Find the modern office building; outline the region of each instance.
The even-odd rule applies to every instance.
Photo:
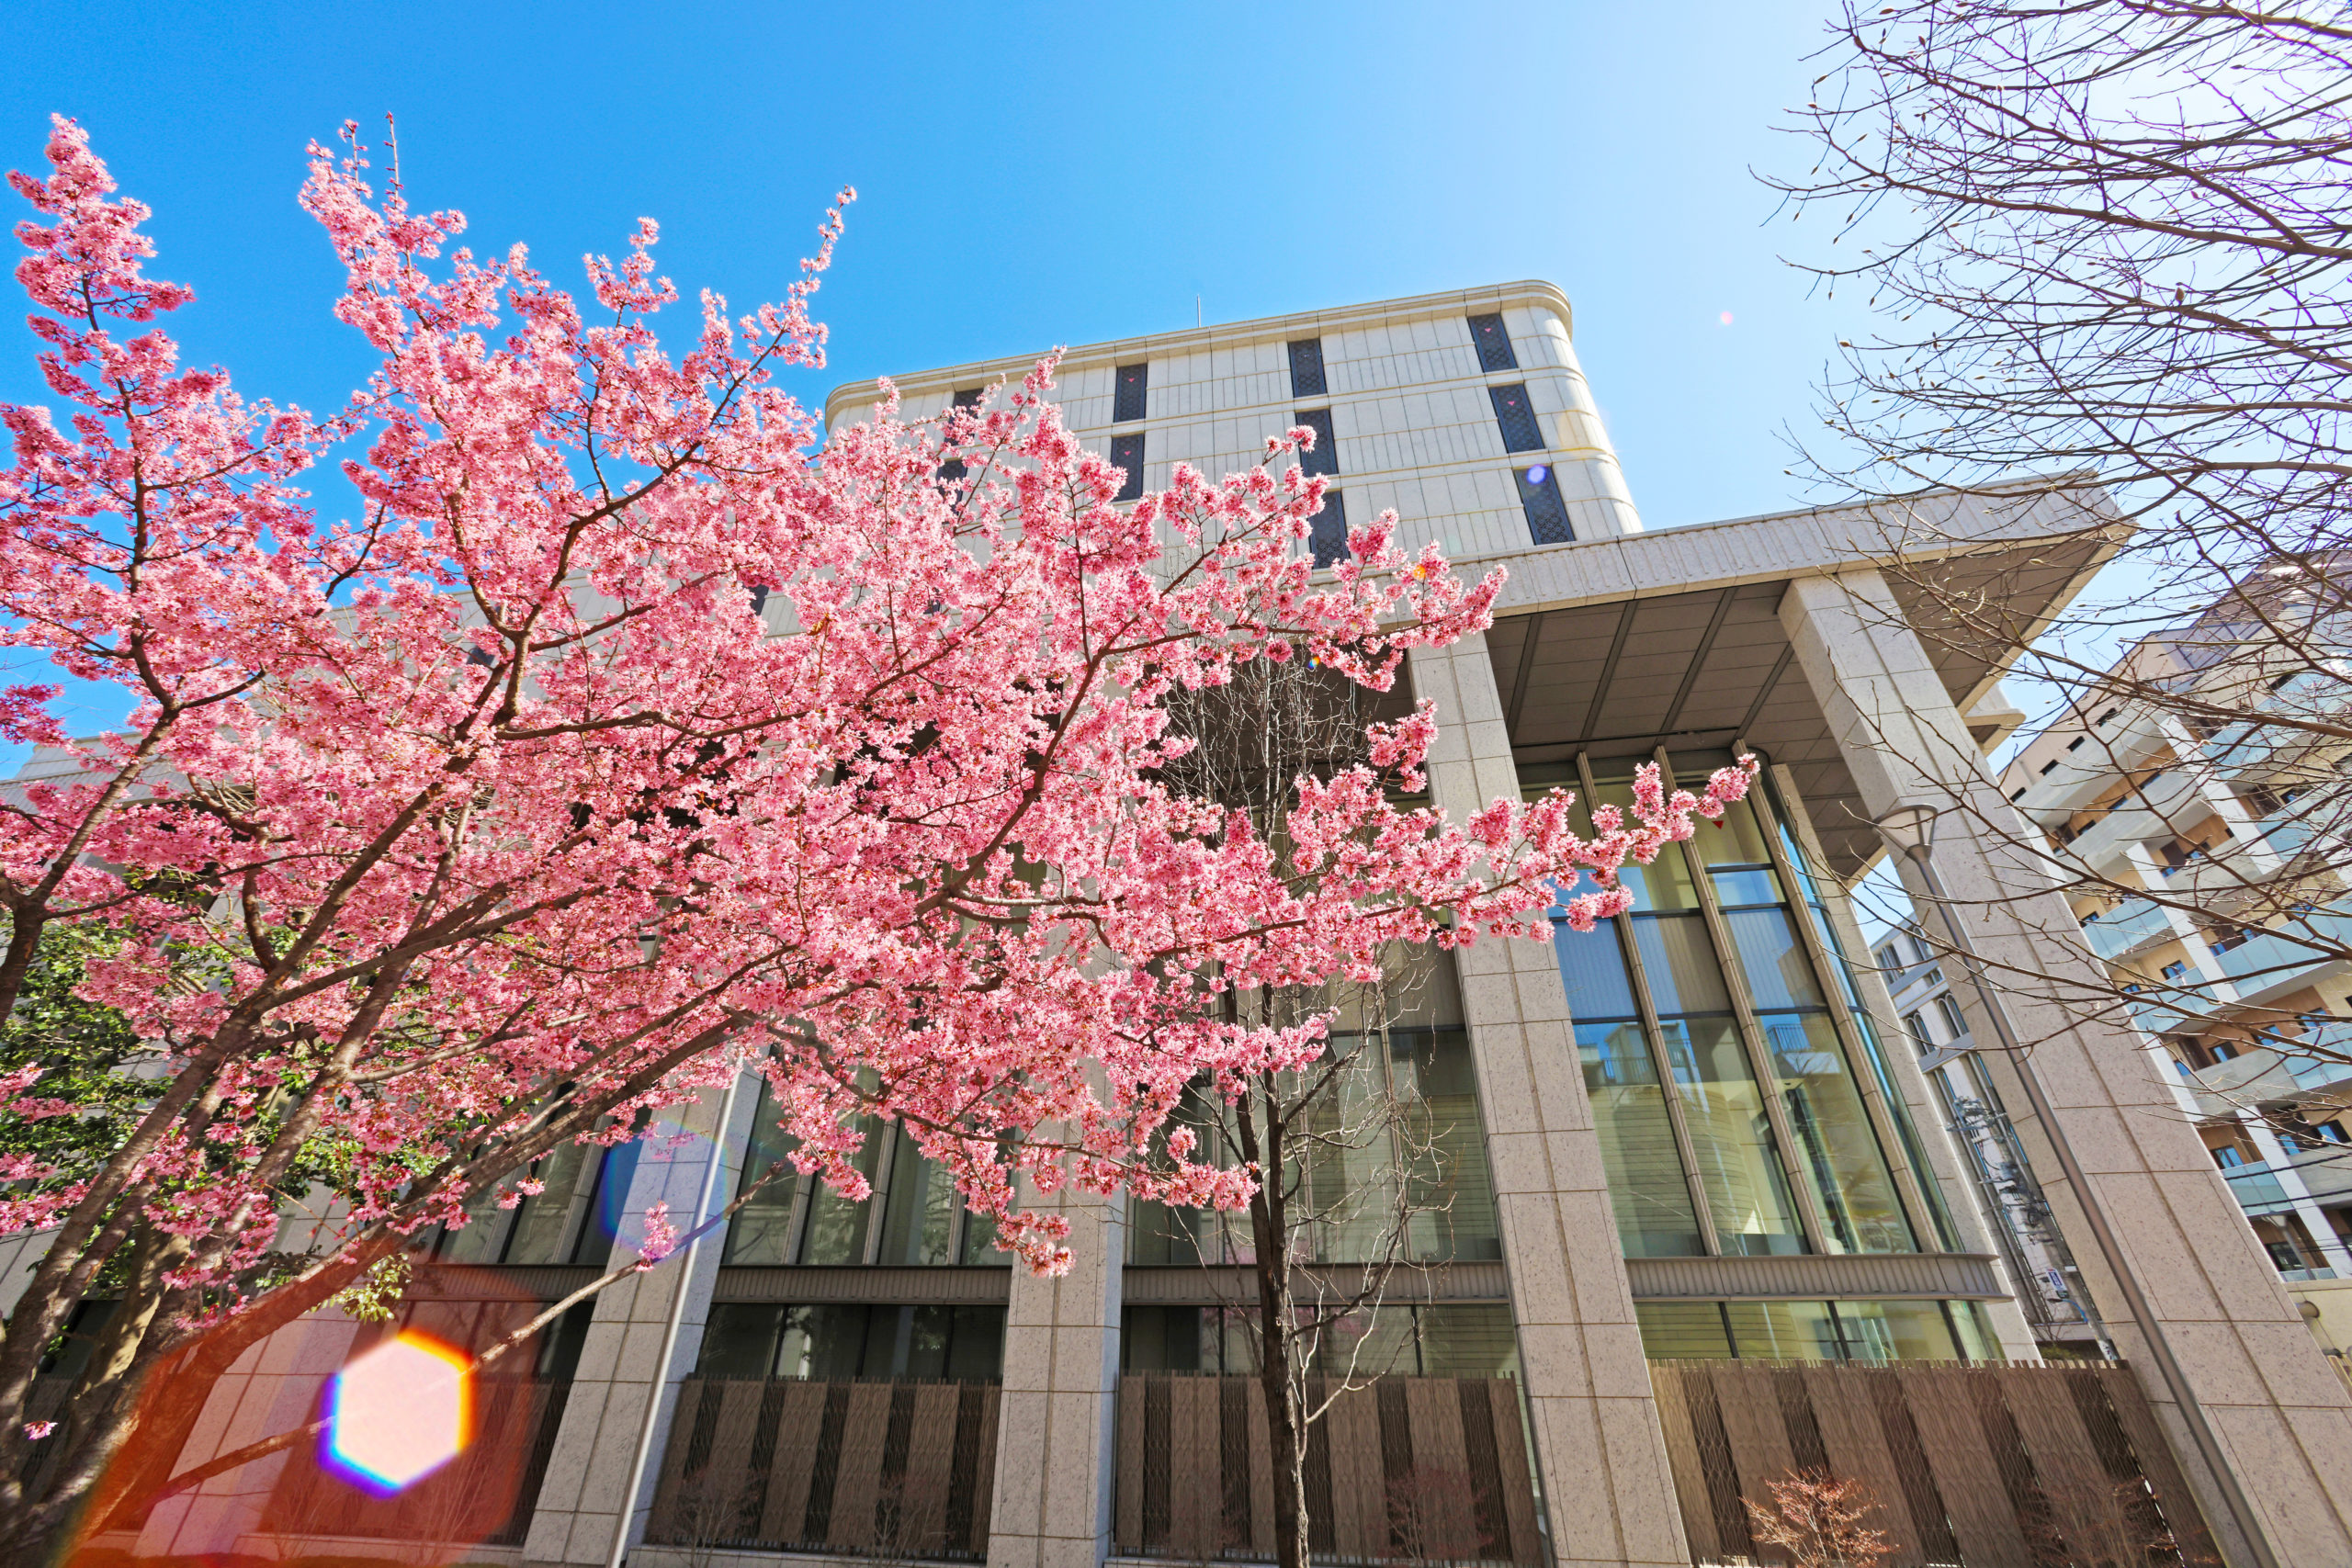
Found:
[[[1407,548],[1437,539],[1464,572],[1510,572],[1493,629],[1409,662],[1410,692],[1438,705],[1431,793],[1451,812],[1566,784],[1590,801],[1623,800],[1642,761],[1692,778],[1747,751],[1765,764],[1751,800],[1637,875],[1635,908],[1590,934],[1474,947],[1429,975],[1386,1051],[1387,1081],[1456,1134],[1446,1223],[1416,1235],[1414,1280],[1376,1314],[1390,1378],[1335,1406],[1307,1456],[1320,1553],[1593,1564],[1682,1564],[1749,1551],[1737,1486],[1804,1462],[1867,1467],[1916,1525],[1905,1561],[2001,1562],[1956,1494],[1963,1449],[1999,1489],[1983,1392],[1928,1398],[1932,1367],[1857,1405],[1827,1383],[1760,1382],[1771,1418],[1750,1423],[1707,1368],[2036,1359],[2047,1335],[1951,1107],[1926,1077],[1844,893],[1882,852],[1871,821],[1906,801],[2001,800],[1981,752],[2015,723],[1997,694],[2003,662],[1924,645],[1871,553],[1894,547],[1865,513],[1805,511],[1645,532],[1574,353],[1565,296],[1530,282],[1086,345],[1064,358],[1057,394],[1075,429],[1148,490],[1181,460],[1212,475],[1257,461],[1265,437],[1305,423],[1336,487],[1313,547],[1327,560],[1351,519],[1395,508]],[[1267,1554],[1262,1423],[1229,1328],[1247,1269],[1178,1217],[1064,1193],[1077,1266],[1056,1280],[1009,1269],[915,1151],[885,1131],[869,1148],[874,1200],[856,1206],[803,1182],[768,1191],[691,1258],[627,1280],[551,1331],[498,1439],[524,1477],[519,1500],[469,1559],[544,1564],[750,1562],[782,1551],[1088,1568],[1114,1555],[1193,1562]],[[2284,1562],[2352,1562],[2352,1409],[2136,1035],[2090,1020],[2034,1019],[2059,1127],[2016,1122],[2016,1157],[2037,1171],[2057,1231],[2081,1235],[2080,1198],[2050,1178],[2052,1131],[2072,1141],[2153,1297],[2152,1322],[2133,1322],[2098,1254],[2078,1248],[2086,1290],[2139,1382],[2107,1454],[2161,1490],[2167,1449],[2235,1562],[2227,1495],[2146,1349],[2163,1333],[2232,1469],[2260,1472],[2261,1526]],[[772,1120],[751,1080],[668,1139],[551,1170],[544,1195],[454,1234],[407,1311],[454,1338],[586,1279],[652,1201],[692,1213],[761,1166]],[[2099,563],[2062,547],[2075,502],[1933,502],[1945,570],[2006,595],[2025,625],[2062,606]],[[300,1458],[244,1471],[157,1509],[141,1551],[229,1551],[313,1485]],[[355,1336],[349,1325],[243,1371],[231,1436],[298,1416]],[[1987,903],[1973,940],[2007,962],[2084,965],[2088,956],[2044,935],[2056,893]],[[909,416],[933,415],[1032,365],[1020,356],[896,377]],[[1946,881],[1981,890],[1999,876],[1994,847],[1956,818],[1937,841]],[[878,389],[864,382],[830,398],[835,424],[863,418]]]

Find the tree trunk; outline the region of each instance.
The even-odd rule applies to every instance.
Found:
[[[1298,1366],[1283,1173],[1284,1157],[1282,1122],[1268,1094],[1266,1135],[1260,1141],[1249,1100],[1242,1102],[1238,1118],[1244,1156],[1258,1163],[1262,1179],[1250,1203],[1261,1330],[1261,1388],[1268,1422],[1277,1568],[1308,1568],[1310,1524],[1305,1477],[1306,1435],[1302,1397],[1304,1369]]]

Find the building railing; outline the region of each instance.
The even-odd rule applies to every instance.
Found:
[[[1000,1391],[995,1383],[903,1380],[694,1379],[682,1382],[645,1540],[705,1553],[729,1548],[867,1556],[889,1560],[981,1560],[987,1553],[996,1462]]]
[[[2242,1209],[2249,1215],[2275,1213],[2291,1208],[2293,1201],[2267,1165],[2235,1167],[2223,1171],[2224,1179]]]
[[[2093,952],[2103,960],[2111,962],[2141,947],[2177,933],[2167,908],[2144,899],[2132,899],[2088,922],[2084,929]]]
[[[1544,1560],[1516,1383],[1509,1379],[1391,1376],[1340,1394],[1308,1431],[1306,1462],[1311,1556],[1317,1562],[1536,1563]],[[1269,1561],[1275,1555],[1270,1446],[1261,1385],[1254,1377],[1152,1373],[1123,1376],[1118,1392],[1114,1539],[1115,1554],[1196,1563],[1226,1559]],[[1307,1404],[1318,1405],[1330,1391],[1322,1379],[1309,1379]]]
[[[2253,932],[2245,941],[2215,953],[2223,976],[2243,990],[2267,991],[2300,982],[2312,968],[2335,959],[2294,937],[2273,930]],[[2316,909],[2301,917],[2294,929],[2312,940],[2352,948],[2352,913]]]

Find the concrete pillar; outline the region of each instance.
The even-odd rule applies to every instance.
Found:
[[[1878,573],[1862,570],[1792,581],[1780,615],[1870,816],[1912,802],[1948,808],[1937,827],[1936,861],[1958,917],[1986,960],[2070,1141],[2233,1470],[2284,1563],[2352,1562],[2352,1395],[2325,1362],[2169,1089],[2154,1074],[2134,1032],[2067,1005],[2102,984],[2068,909],[1978,754],[1930,659]],[[2155,1406],[2226,1553],[2245,1561],[2219,1495],[2083,1220],[2079,1198],[2064,1180],[2004,1055],[1989,1050],[1980,1058],[2000,1089],[2093,1296]],[[1958,973],[1953,988],[1980,1043],[1998,1039]],[[1928,902],[1908,862],[1902,868],[1915,901]]]
[[[1111,1554],[1114,1408],[1120,1366],[1120,1328],[1126,1224],[1125,1201],[1069,1190],[1047,1199],[1026,1189],[1023,1205],[1055,1207],[1070,1218],[1071,1270],[1059,1278],[1040,1278],[1014,1263],[1004,1337],[997,1472],[989,1529],[989,1568],[1095,1568]]]
[[[696,1364],[724,1243],[715,1231],[690,1259],[682,1255],[616,1282],[598,1296],[526,1541],[523,1557],[528,1564],[601,1564],[609,1562],[626,1509],[628,1547],[633,1549],[642,1538],[680,1382]],[[747,1075],[726,1136],[716,1139],[724,1092],[707,1089],[697,1101],[665,1111],[640,1143],[621,1223],[606,1269],[635,1257],[643,1240],[643,1213],[655,1201],[667,1201],[673,1224],[683,1233],[693,1225],[709,1162],[721,1162],[711,1190],[712,1211],[731,1199],[758,1094],[757,1078]],[[654,1418],[652,1442],[639,1484],[632,1490],[629,1477],[650,1405]],[[680,1312],[678,1336],[665,1364],[662,1353],[674,1309]]]
[[[1557,1564],[1687,1564],[1690,1560],[1559,971],[1547,945],[1485,940],[1460,954],[1460,972],[1539,1473]],[[1498,795],[1517,799],[1520,789],[1484,635],[1439,649],[1415,649],[1410,667],[1417,695],[1434,700],[1441,725],[1430,768],[1434,800],[1457,821]]]

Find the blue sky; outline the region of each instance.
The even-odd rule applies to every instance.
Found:
[[[50,111],[80,118],[126,190],[155,208],[156,272],[198,291],[171,323],[191,361],[226,365],[244,392],[330,408],[366,369],[359,341],[327,316],[338,276],[321,234],[294,204],[307,141],[357,118],[373,141],[394,113],[412,200],[466,212],[479,250],[524,242],[557,281],[577,288],[583,251],[618,252],[639,214],[662,222],[661,262],[686,292],[712,286],[741,308],[781,292],[840,185],[861,191],[817,309],[832,329],[831,366],[798,389],[812,403],[837,380],[1192,324],[1199,306],[1211,322],[1532,276],[1559,282],[1575,303],[1577,342],[1645,518],[1654,527],[1770,511],[1797,502],[1779,432],[1807,419],[1811,387],[1852,302],[1814,299],[1775,252],[1810,236],[1767,219],[1774,204],[1748,170],[1804,160],[1805,144],[1771,130],[1782,107],[1804,101],[1825,0],[1661,6],[1587,4],[1075,6],[246,4],[119,7],[14,0],[0,16],[0,164],[36,169]],[[0,398],[41,400],[17,307],[0,310]],[[114,716],[86,704],[68,720],[83,729]]]

